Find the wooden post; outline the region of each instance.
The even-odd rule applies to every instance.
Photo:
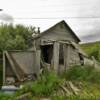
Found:
[[[70,54],[70,45],[68,44],[64,44],[63,46],[64,58],[64,62],[65,72],[66,70],[69,66]]]
[[[3,85],[5,85],[5,82],[6,78],[5,80],[6,74],[6,66],[5,68],[6,64],[6,59],[5,52],[3,52]]]
[[[35,40],[33,42],[33,50],[36,51],[36,47]]]
[[[35,53],[36,58],[35,63],[35,69],[34,70],[37,75],[38,76],[40,72],[40,58],[41,60],[40,56],[41,54],[40,50],[37,50]]]
[[[54,69],[58,74],[59,68],[59,43],[57,42],[54,43],[53,54],[53,65]]]

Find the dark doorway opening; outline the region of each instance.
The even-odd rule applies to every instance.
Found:
[[[84,59],[82,55],[80,54],[79,53],[80,60],[82,67],[84,64]]]
[[[51,64],[51,60],[53,56],[53,45],[44,45],[46,46],[41,46],[41,50],[42,60],[43,60],[47,63]]]

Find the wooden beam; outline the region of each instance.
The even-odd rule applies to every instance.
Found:
[[[36,41],[34,39],[33,44],[33,50],[36,51]]]
[[[58,72],[59,68],[58,70],[59,66],[59,43],[57,42],[54,43],[53,54],[53,65],[54,69],[58,74]]]
[[[35,65],[34,70],[37,75],[38,76],[40,72],[40,61],[41,57],[40,56],[41,54],[40,50],[37,50],[35,53]],[[33,64],[33,66],[34,66],[34,65]]]
[[[69,66],[70,54],[70,45],[66,44],[63,45],[64,58],[64,62],[65,72],[66,70]]]
[[[5,52],[8,59],[10,63],[12,68],[18,79],[18,80],[22,80],[21,79],[16,69],[16,67],[10,56],[7,51]]]

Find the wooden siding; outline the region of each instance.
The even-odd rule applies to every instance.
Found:
[[[18,81],[21,82],[19,81],[23,81],[30,75],[34,75],[34,73],[37,77],[39,75],[40,69],[40,51],[38,50],[36,51],[9,51],[3,52],[3,85],[8,84],[7,81],[8,78],[13,78]],[[15,79],[15,75],[16,77],[18,79]]]
[[[69,60],[69,65],[80,64],[80,58],[79,54],[75,48],[71,45],[70,46],[70,55],[69,53],[70,57]]]
[[[70,30],[68,29],[70,28],[67,29],[64,24],[59,24],[59,25],[55,27],[52,31],[50,31],[39,38],[42,40],[42,39],[49,40],[67,40],[72,41],[77,43],[78,42],[76,38],[75,36],[74,38],[74,36]]]

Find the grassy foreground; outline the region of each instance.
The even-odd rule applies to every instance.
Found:
[[[11,95],[0,94],[0,100],[16,100],[18,96],[22,95],[26,93],[30,94],[24,99],[27,100],[44,100],[41,98],[47,98],[47,100],[100,100],[100,72],[92,67],[88,66],[73,66],[73,67],[67,70],[67,72],[63,73],[64,74],[58,77],[54,72],[50,71],[45,71],[36,81],[25,84],[23,88],[16,92],[15,94]],[[76,94],[74,90],[73,92],[69,86],[68,86],[70,82],[74,85],[74,87],[78,89],[77,93]]]

